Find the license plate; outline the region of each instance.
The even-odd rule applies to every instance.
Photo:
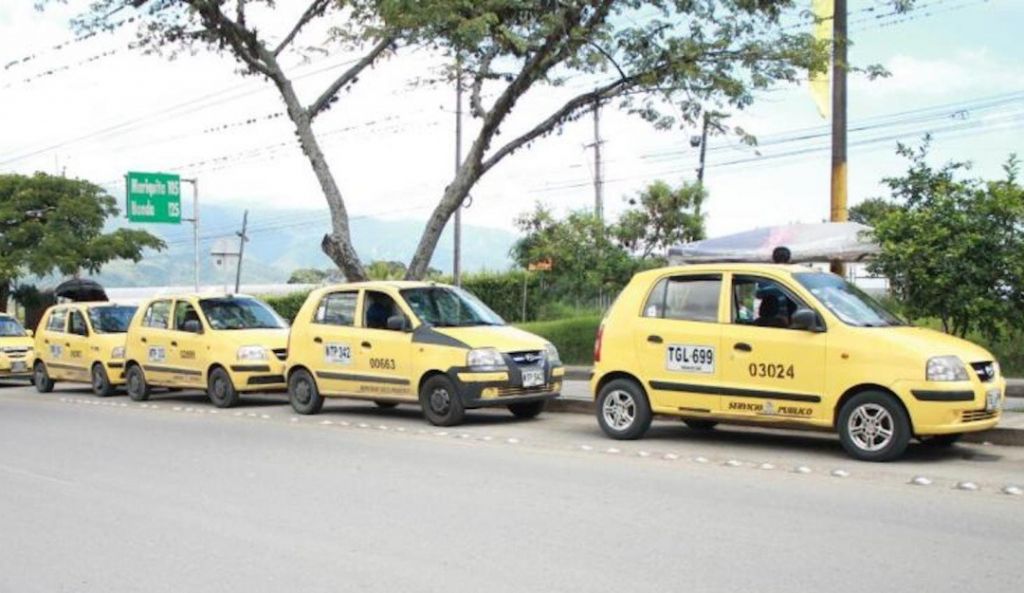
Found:
[[[21,372],[25,372],[27,369],[27,364],[23,361],[18,361],[16,362],[12,362],[11,368],[11,372],[16,373]]]
[[[675,345],[666,346],[666,367],[669,371],[713,374],[715,370],[715,352],[714,347],[698,345]]]
[[[524,370],[522,373],[522,383],[524,388],[537,387],[545,384],[544,370]]]
[[[1001,397],[1000,390],[991,390],[986,393],[986,406],[985,410],[988,412],[994,412],[1000,409]]]

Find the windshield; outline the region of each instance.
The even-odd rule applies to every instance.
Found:
[[[287,323],[268,306],[256,299],[227,297],[225,298],[200,299],[200,306],[211,328],[217,330],[270,329],[283,329],[288,327]]]
[[[25,330],[18,321],[13,318],[7,317],[0,317],[0,337],[23,337],[27,335]]]
[[[125,333],[136,311],[137,307],[115,305],[117,306],[97,306],[88,308],[88,315],[90,323],[94,332],[99,333]]]
[[[505,325],[504,320],[473,295],[461,289],[452,287],[426,287],[400,291],[412,310],[423,322],[434,326],[445,327],[488,325]]]
[[[794,273],[795,279],[806,288],[826,307],[842,321],[850,325],[864,327],[885,327],[907,325],[902,320],[860,289],[839,277],[831,274],[816,272],[812,273]]]

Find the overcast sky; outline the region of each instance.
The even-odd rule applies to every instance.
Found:
[[[48,49],[73,37],[67,19],[86,4],[77,0],[38,13],[27,0],[4,0],[0,11],[0,172],[61,171],[105,184],[114,196],[123,196],[123,174],[129,170],[171,171],[200,178],[202,203],[243,204],[255,210],[254,218],[269,219],[274,208],[309,208],[326,216],[326,206],[308,164],[296,146],[287,118],[263,118],[282,109],[281,101],[266,81],[239,76],[231,59],[203,54],[170,60],[125,50],[129,30],[76,43],[59,50]],[[880,62],[894,74],[890,79],[872,82],[854,76],[850,93],[850,203],[881,194],[880,179],[905,168],[893,153],[897,136],[913,142],[927,129],[935,131],[935,157],[974,160],[978,174],[995,175],[1010,152],[1024,153],[1024,49],[1020,40],[1024,0],[918,0],[920,8],[903,19],[881,18],[883,0],[850,0],[851,62],[860,65]],[[352,214],[424,219],[450,178],[453,165],[454,91],[440,86],[410,87],[409,82],[439,63],[426,53],[411,53],[385,61],[368,73],[315,125]],[[828,217],[829,155],[825,123],[816,112],[805,85],[762,93],[756,105],[731,120],[762,138],[761,154],[729,137],[710,140],[706,184],[709,188],[708,227],[712,236],[770,224],[819,221]],[[464,219],[470,224],[511,229],[515,216],[540,201],[561,212],[593,206],[592,121],[586,117],[503,162],[480,183]],[[626,198],[657,177],[672,182],[694,178],[698,152],[687,141],[696,130],[654,131],[643,122],[607,108],[602,113],[608,218],[618,215]],[[352,56],[334,54],[304,65],[293,55],[299,92],[310,102]],[[520,129],[564,99],[564,93],[538,92],[524,103],[508,128]],[[282,0],[281,27],[292,21],[305,2]],[[567,83],[574,90],[588,88],[594,81],[579,79]],[[3,68],[3,64],[33,55],[34,59]]]

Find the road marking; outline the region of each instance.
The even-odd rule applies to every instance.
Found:
[[[956,483],[955,489],[967,491],[975,491],[979,490],[979,486],[975,483],[970,481],[961,481]]]
[[[803,474],[808,474],[812,472],[811,468],[807,466],[796,466],[793,470],[794,473]]]
[[[845,478],[850,476],[850,473],[848,471],[841,469],[834,469],[830,475],[834,477]]]
[[[776,469],[774,465],[770,463],[763,463],[758,466],[758,468],[764,470],[771,470]]]
[[[676,460],[680,457],[679,456],[673,453],[668,453],[663,456],[663,459],[668,460]]]
[[[732,459],[726,461],[723,465],[731,467],[738,467],[742,465],[742,464],[743,463],[738,460]]]
[[[13,475],[47,481],[64,485],[75,485],[73,482],[59,478],[31,471],[4,465],[0,465],[0,470]]]
[[[521,441],[517,438],[512,438],[505,439],[508,444],[517,444]]]
[[[923,486],[927,486],[933,484],[932,480],[924,476],[914,476],[908,483],[912,485]]]
[[[609,454],[617,454],[621,452],[618,448],[610,447],[608,448],[607,448],[605,452]]]
[[[698,457],[693,458],[693,461],[697,463],[708,463],[709,459],[705,457],[701,456],[696,456]]]
[[[1019,496],[1024,495],[1024,490],[1020,487],[1013,485],[1009,485],[1004,487],[1001,491],[1004,494],[1014,496]]]

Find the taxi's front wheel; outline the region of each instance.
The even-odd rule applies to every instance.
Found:
[[[859,460],[883,462],[898,458],[905,452],[911,437],[910,422],[903,408],[895,398],[887,393],[875,391],[867,391],[853,397],[843,405],[840,411],[837,426],[841,443],[848,454]]]
[[[207,393],[213,404],[219,408],[229,408],[235,406],[239,400],[239,396],[227,371],[220,367],[216,367],[209,373]]]
[[[610,382],[601,389],[598,395],[596,411],[598,422],[605,434],[612,438],[622,440],[634,440],[642,437],[650,427],[652,415],[647,397],[642,388],[634,381],[626,379],[617,379]]]
[[[94,394],[100,397],[108,397],[114,393],[114,389],[101,363],[95,363],[91,370],[91,386]]]
[[[315,380],[309,372],[303,369],[298,369],[290,375],[288,383],[289,402],[297,413],[305,415],[316,414],[321,410],[325,400],[319,393]]]
[[[39,393],[48,393],[52,391],[54,387],[54,381],[49,376],[45,366],[42,362],[37,362],[33,371],[33,383]]]
[[[452,381],[443,375],[435,375],[424,382],[420,392],[419,398],[425,418],[432,424],[438,426],[452,426],[460,424],[463,420],[465,415],[464,407],[460,397]]]
[[[150,393],[150,388],[147,383],[142,369],[138,364],[133,364],[127,369],[126,376],[126,389],[130,398],[134,401],[140,402],[148,400]]]

